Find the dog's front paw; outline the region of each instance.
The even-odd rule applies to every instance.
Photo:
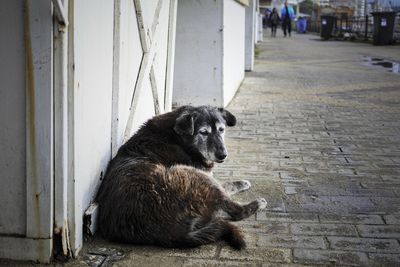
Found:
[[[258,207],[257,211],[260,211],[264,210],[267,206],[267,201],[263,198],[259,198],[255,200],[258,202]]]
[[[241,184],[240,185],[238,189],[240,190],[238,191],[244,191],[250,189],[251,185],[250,181],[246,180],[241,180],[237,182]]]

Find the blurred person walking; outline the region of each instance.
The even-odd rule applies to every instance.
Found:
[[[291,30],[292,19],[296,18],[295,17],[294,11],[292,7],[288,4],[287,0],[284,2],[284,6],[281,11],[282,28],[284,33],[284,37],[286,37],[288,32],[290,38],[291,34]]]
[[[277,8],[273,8],[273,9],[269,17],[269,20],[271,28],[271,37],[276,37],[276,33],[278,24],[279,24],[280,18],[276,9]]]

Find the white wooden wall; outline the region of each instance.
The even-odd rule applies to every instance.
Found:
[[[16,0],[0,1],[0,64],[1,68],[0,77],[0,122],[2,126],[0,133],[0,175],[1,179],[0,194],[0,258],[17,258],[23,260],[33,260],[48,261],[51,255],[53,218],[53,121],[52,113],[53,105],[52,60],[52,25],[51,2],[44,0],[37,0],[34,4],[30,1]]]
[[[170,109],[171,103],[169,98],[171,87],[170,75],[172,61],[168,59],[172,52],[168,53],[173,47],[174,30],[175,0],[114,0],[88,0],[86,1],[74,1],[73,20],[73,51],[69,52],[74,64],[73,75],[73,118],[69,118],[73,121],[70,131],[73,138],[73,175],[75,183],[70,191],[75,193],[69,198],[74,199],[72,224],[75,228],[71,237],[72,247],[75,253],[80,250],[82,243],[82,222],[83,214],[94,198],[109,161],[123,143],[149,118]]]
[[[222,1],[216,1],[178,0],[176,45],[174,81],[173,101],[174,105],[194,104],[195,105],[208,104],[222,106],[222,100],[222,25],[223,21],[222,12]]]
[[[178,0],[176,45],[173,102],[177,106],[186,104],[201,105],[207,104],[218,106],[223,106],[227,105],[237,89],[244,75],[244,23],[245,6],[233,0]]]
[[[240,85],[244,77],[245,63],[244,65],[245,57],[245,6],[235,1],[223,1],[223,12],[224,16],[223,31],[223,101],[222,105],[225,106],[229,104]]]
[[[25,192],[26,184],[26,165],[25,161],[26,153],[25,141],[26,137],[26,114],[25,99],[26,95],[25,82],[25,59],[24,34],[23,0],[10,2],[13,5],[7,5],[4,1],[0,2],[0,25],[14,25],[14,27],[2,27],[0,47],[0,62],[1,66],[0,77],[0,122],[3,126],[0,132],[1,151],[0,156],[0,174],[2,186],[0,186],[0,209],[3,213],[0,217],[0,234],[25,234],[26,228],[26,196]]]
[[[73,17],[71,21],[71,36],[72,48],[70,52],[70,62],[74,67],[70,74],[71,80],[70,89],[73,93],[70,109],[73,113],[70,119],[74,122],[69,129],[73,148],[71,152],[71,158],[74,162],[70,177],[73,177],[74,183],[69,196],[73,205],[71,212],[75,215],[70,218],[70,227],[75,234],[71,235],[73,247],[75,251],[79,250],[82,244],[82,223],[83,213],[87,208],[94,197],[100,181],[101,174],[104,173],[111,156],[111,130],[112,96],[113,54],[113,38],[114,8],[113,1],[105,0],[73,1]]]
[[[254,66],[255,52],[255,42],[256,44],[255,37],[255,28],[254,26],[256,18],[255,19],[256,4],[256,0],[250,0],[249,5],[246,9],[245,20],[245,71],[249,71],[253,70]]]
[[[8,0],[0,2],[1,43],[0,48],[0,121],[4,126],[0,132],[0,176],[5,186],[0,186],[0,258],[49,262],[52,253],[53,231],[63,234],[64,250],[76,256],[82,246],[82,224],[83,214],[94,198],[109,161],[120,145],[134,133],[144,121],[154,115],[171,110],[175,34],[176,0],[62,0],[69,23],[65,26],[55,21],[52,0]]]

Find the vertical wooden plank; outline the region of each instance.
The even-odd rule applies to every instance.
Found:
[[[60,6],[64,21],[58,20],[54,26],[54,116],[54,230],[54,234],[58,236],[60,242],[55,245],[60,247],[58,247],[60,255],[67,257],[71,256],[71,251],[69,239],[68,214],[68,201],[72,201],[68,197],[68,181],[69,177],[68,172],[68,93],[68,25],[67,21],[68,11],[68,0],[60,1],[57,1]]]
[[[27,136],[26,140],[27,150],[27,189],[27,222],[26,233],[27,237],[36,238],[52,238],[53,214],[53,94],[52,77],[53,73],[52,68],[52,23],[51,2],[44,0],[33,1],[25,0],[25,18],[24,22],[25,26],[26,62],[26,118]],[[48,253],[48,251],[43,251],[43,253]]]
[[[126,126],[129,115],[129,110],[131,106],[136,82],[141,66],[143,55],[143,51],[141,47],[141,42],[134,3],[132,0],[119,0],[119,12],[115,9],[114,30],[114,54],[113,87],[113,104],[112,133],[112,157],[116,154],[123,141]]]
[[[166,70],[166,78],[165,89],[164,106],[165,112],[171,111],[172,107],[173,82],[174,72],[175,45],[176,27],[177,5],[177,0],[170,0],[169,12],[168,33],[167,61]]]
[[[25,60],[24,29],[24,0],[14,0],[12,1],[0,1],[0,23],[1,27],[0,56],[1,60],[0,83],[0,125],[2,125],[0,132],[0,145],[1,149],[0,158],[0,178],[1,182],[0,191],[0,235],[25,235],[26,231],[26,116]]]
[[[118,150],[119,146],[118,142],[119,110],[119,95],[120,89],[119,85],[120,67],[120,39],[121,39],[120,35],[121,27],[120,23],[121,17],[121,0],[115,0],[114,5],[114,36],[113,43],[114,41],[113,52],[113,70],[112,107],[112,124],[111,128],[112,130],[111,137],[112,147],[111,156],[114,157]]]
[[[67,127],[68,131],[68,167],[67,196],[68,200],[67,215],[67,225],[69,226],[70,236],[70,246],[72,249],[72,254],[76,255],[81,244],[77,236],[76,232],[81,231],[82,227],[75,224],[76,209],[75,201],[76,203],[75,182],[75,163],[74,159],[75,151],[75,45],[75,17],[74,13],[75,7],[75,0],[68,0],[68,19],[69,23],[68,38],[68,87],[67,102],[68,108],[68,123]]]
[[[73,164],[74,196],[74,219],[73,224],[75,228],[71,234],[72,238],[73,250],[79,251],[82,246],[83,240],[82,226],[83,222],[83,214],[95,197],[97,189],[104,174],[111,157],[112,109],[113,66],[114,0],[90,0],[80,1],[74,1],[73,18],[70,18],[70,24],[74,25],[68,30],[73,31],[73,85],[74,96],[73,94],[74,122],[73,128],[74,134],[74,148],[72,156]]]
[[[245,70],[248,71],[252,71],[254,67],[254,51],[255,35],[254,28],[255,30],[254,24],[255,20],[254,15],[255,17],[255,5],[254,7],[255,0],[251,0],[249,1],[250,5],[246,7],[245,16],[245,28],[246,26],[245,33]]]

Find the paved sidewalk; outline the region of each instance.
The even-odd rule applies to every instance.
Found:
[[[376,47],[369,44],[330,41],[322,42],[316,35],[295,35],[291,38],[268,39],[259,46],[261,51],[254,71],[247,74],[239,92],[228,108],[238,117],[238,126],[228,130],[227,139],[230,159],[224,164],[218,166],[214,173],[221,180],[249,179],[253,185],[250,190],[237,196],[237,200],[248,201],[260,196],[270,201],[268,210],[239,223],[243,227],[249,247],[244,251],[236,252],[221,244],[207,246],[193,250],[176,250],[142,247],[123,246],[97,241],[86,247],[87,251],[103,247],[110,247],[122,250],[126,254],[114,266],[294,266],[311,265],[400,266],[400,74],[389,73],[387,69],[367,66],[363,60],[365,56],[400,61],[400,46]]]
[[[227,137],[230,160],[218,166],[214,173],[221,180],[249,179],[253,185],[250,190],[237,196],[237,200],[248,201],[260,196],[266,198],[269,203],[268,210],[239,223],[243,227],[249,247],[244,251],[236,252],[221,244],[207,246],[193,250],[176,250],[142,247],[122,246],[98,241],[86,247],[86,251],[104,247],[121,249],[126,254],[114,266],[294,266],[311,265],[400,266],[400,74],[391,73],[383,68],[370,67],[363,63],[363,56],[400,61],[400,46],[376,47],[369,44],[330,41],[322,43],[316,35],[295,35],[291,38],[268,39],[259,46],[261,51],[254,72],[247,73],[239,92],[228,108],[238,117],[238,126],[228,130]]]
[[[268,212],[258,214],[256,218],[242,223],[251,240],[249,248],[245,253],[235,253],[223,248],[215,258],[250,262],[255,265],[269,266],[278,263],[313,265],[400,266],[400,74],[389,73],[387,69],[366,66],[365,57],[390,59],[400,61],[400,46],[376,47],[366,44],[343,42],[321,42],[318,37],[309,35],[296,35],[289,39],[279,38],[267,41],[260,45],[261,53],[254,72],[248,74],[237,96],[230,106],[231,111],[239,115],[240,126],[229,133],[230,162],[219,168],[215,175],[224,179],[245,178],[253,181],[253,188],[240,198],[247,200],[259,195],[265,197],[270,203]]]
[[[369,44],[330,41],[322,43],[317,36],[295,34],[290,38],[268,39],[259,46],[261,51],[254,72],[248,73],[237,95],[228,109],[238,116],[238,126],[228,130],[227,136],[229,159],[225,164],[219,165],[213,174],[221,180],[249,179],[252,183],[252,189],[235,197],[241,201],[249,201],[257,197],[265,197],[269,203],[268,210],[239,223],[245,232],[248,245],[246,251],[236,252],[221,244],[211,245],[192,250],[176,250],[115,244],[99,240],[86,244],[81,257],[65,266],[87,266],[85,262],[89,256],[95,261],[106,263],[110,258],[118,259],[113,266],[308,266],[312,265],[353,266],[400,266],[400,74],[389,73],[387,69],[367,66],[363,61],[363,56],[400,61],[400,46],[376,47]]]

